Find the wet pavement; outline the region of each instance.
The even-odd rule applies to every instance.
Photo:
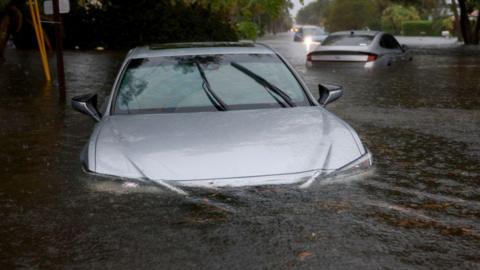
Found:
[[[304,77],[315,94],[317,82],[333,82],[345,86],[345,96],[328,108],[353,126],[374,155],[376,168],[365,177],[320,184],[308,190],[299,190],[287,187],[230,188],[218,190],[190,190],[191,196],[185,197],[154,188],[130,189],[114,183],[99,182],[81,172],[79,154],[92,130],[93,121],[66,106],[58,104],[54,86],[44,83],[37,54],[7,50],[6,61],[0,64],[0,212],[0,269],[48,269],[53,268],[96,269],[383,269],[480,268],[480,49],[450,46],[446,49],[414,47],[414,59],[411,63],[382,70],[368,71],[346,65],[311,69],[305,67],[305,46],[292,42],[291,33],[263,40],[281,52]],[[105,96],[109,91],[124,52],[88,52],[72,51],[65,54],[68,97],[93,91]]]

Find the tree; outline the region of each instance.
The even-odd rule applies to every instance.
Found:
[[[476,19],[469,16],[474,10],[480,10],[480,0],[451,0],[451,8],[454,14],[455,20],[455,26],[456,30],[460,30],[459,39],[463,39],[465,44],[479,44],[480,40],[480,15],[476,16]],[[392,1],[406,5],[412,5],[416,7],[420,10],[421,16],[431,15],[439,1],[433,0],[390,0]],[[459,15],[458,13],[457,6],[460,11]]]
[[[476,9],[480,9],[480,0],[458,0],[458,5],[460,9],[460,20],[459,20],[462,36],[465,44],[479,44],[480,40],[480,11],[475,20],[469,20],[469,14],[473,12]]]
[[[292,5],[291,0],[170,0],[166,1],[152,0],[98,0],[94,1],[80,0],[71,0],[71,12],[63,16],[65,27],[65,46],[71,48],[77,46],[84,48],[90,48],[100,46],[111,48],[127,48],[148,43],[194,41],[237,40],[239,36],[254,39],[258,33],[282,31],[290,28],[292,21],[288,12]],[[29,16],[26,0],[0,0],[0,29],[0,52],[8,37],[16,27],[15,14]],[[14,35],[14,40],[16,48],[35,48],[36,44],[32,30],[27,19],[22,30]],[[20,3],[19,7],[20,12],[14,13],[7,7],[9,3],[14,1]],[[49,34],[48,27],[45,32]]]
[[[299,10],[296,16],[296,22],[300,24],[320,25],[324,24],[326,15],[328,11],[329,1],[327,0],[318,0],[313,2],[312,2],[307,5]]]
[[[17,1],[0,0],[0,59],[4,57],[4,51],[10,35],[19,31],[22,25],[23,17],[20,11],[17,6]]]
[[[414,7],[406,7],[402,5],[397,4],[389,7],[384,10],[382,14],[381,21],[382,30],[395,34],[400,34],[403,21],[411,21],[420,20],[420,17],[417,11]]]
[[[439,9],[437,8],[442,1],[440,0],[389,0],[392,2],[407,7],[411,6],[416,8],[419,12],[421,17],[425,18],[431,16],[436,17],[437,13]]]
[[[64,16],[65,34],[65,46],[71,48],[77,46],[84,48],[93,48],[99,46],[116,49],[125,49],[140,45],[171,42],[212,41],[234,41],[238,38],[233,25],[229,20],[228,13],[222,10],[218,10],[194,3],[190,4],[179,1],[173,3],[169,1],[145,0],[140,1],[120,0],[103,1],[101,6],[88,6],[84,7],[78,6],[68,14]]]
[[[359,29],[372,28],[379,28],[381,13],[375,0],[334,0],[330,5],[327,16],[326,27],[328,31],[335,31]]]
[[[285,30],[284,28],[291,25],[291,20],[289,20],[289,16],[288,9],[292,7],[292,4],[290,0],[184,0],[183,2],[190,4],[198,4],[210,9],[216,10],[220,10],[229,14],[230,20],[231,23],[239,26],[240,36],[249,36],[249,34],[242,32],[244,29],[251,33],[252,27],[251,23],[254,23],[259,32],[263,33],[267,30],[274,32],[279,28],[279,30]],[[299,2],[303,3],[303,0]],[[251,25],[248,27],[244,26]]]

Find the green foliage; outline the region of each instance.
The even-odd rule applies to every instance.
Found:
[[[441,21],[442,25],[442,30],[447,30],[451,32],[451,34],[454,30],[455,26],[455,22],[453,18],[449,17],[442,19]]]
[[[374,29],[379,27],[380,10],[379,10],[378,6],[374,0],[333,0],[328,11],[326,26],[327,30],[331,32],[336,31],[356,29],[372,28]]]
[[[385,9],[382,14],[381,20],[381,24],[382,30],[394,34],[400,34],[402,27],[402,23],[406,21],[412,21],[421,20],[417,10],[413,7],[406,7],[396,4],[398,5],[393,5]]]
[[[438,0],[316,0],[300,10],[296,18],[298,23],[303,24],[322,24],[324,21],[327,31],[334,31],[369,28],[370,29],[379,29],[396,34],[401,33],[405,27],[404,34],[413,35],[440,35],[442,30],[447,30],[457,33],[461,33],[466,44],[475,44],[480,43],[480,23],[475,20],[465,20],[465,22],[460,21],[460,29],[455,29],[456,27],[453,21],[444,18],[443,10],[446,2]],[[456,6],[460,9],[459,13],[464,14],[468,14],[480,8],[480,0],[455,0]],[[418,21],[425,18],[430,18],[431,22],[422,21],[418,23],[410,21]],[[323,7],[319,8],[322,2],[327,2],[328,8]]]
[[[454,33],[455,22],[453,17],[447,17],[446,18],[442,18],[434,19],[432,22],[432,30],[429,35],[440,36],[442,31],[449,30],[450,34]]]
[[[415,21],[406,21],[402,23],[402,34],[406,36],[419,36],[434,35],[433,25],[433,21],[423,20],[419,20]]]
[[[296,22],[300,24],[321,25],[324,23],[326,15],[328,10],[329,2],[328,0],[318,0],[313,2],[312,2],[307,5],[299,10],[296,17]]]
[[[93,48],[99,46],[124,49],[143,44],[166,42],[213,41],[235,41],[240,37],[254,39],[258,33],[262,33],[266,31],[283,31],[291,27],[292,22],[287,9],[292,5],[290,0],[167,0],[163,1],[155,0],[97,0],[94,6],[88,1],[81,1],[71,0],[71,13],[63,15],[65,26],[65,47],[70,48],[78,46],[82,48]],[[32,48],[36,46],[33,30],[30,24],[24,22],[22,32],[16,35],[15,41],[19,48]],[[11,1],[21,2],[22,12],[25,18],[29,18],[29,12],[24,0],[0,0],[0,6]],[[52,38],[50,25],[44,25],[47,34]]]
[[[106,1],[101,8],[90,6],[86,9],[81,7],[71,11],[69,15],[64,17],[65,27],[65,43],[67,47],[79,46],[83,48],[90,48],[98,46],[103,46],[109,48],[127,48],[152,43],[202,41],[232,41],[238,39],[235,29],[224,11],[210,9],[198,4],[189,5],[182,2],[171,3],[170,1],[144,0],[131,1],[127,0]]]
[[[229,14],[231,22],[235,23],[249,20],[255,22],[259,31],[263,33],[267,27],[272,27],[273,25],[282,26],[287,22],[290,16],[287,9],[292,6],[291,0],[183,0],[183,2],[200,5],[212,10],[220,10],[225,13]],[[287,27],[290,28],[291,24]]]
[[[256,24],[250,21],[242,21],[237,24],[237,29],[239,37],[242,39],[256,40],[257,38],[258,28]]]
[[[431,15],[435,15],[436,11],[437,13],[441,7],[443,0],[388,0],[396,4],[399,4],[404,6],[405,7],[410,7],[412,6],[416,8],[416,9],[419,13],[420,17],[425,18],[426,18]]]

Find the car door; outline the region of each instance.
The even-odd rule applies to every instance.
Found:
[[[383,34],[381,38],[379,43],[387,62],[387,65],[391,65],[396,62],[401,60],[404,54],[404,52],[397,40],[391,35],[389,34]]]
[[[403,61],[407,60],[407,53],[404,48],[402,48],[401,44],[398,42],[396,38],[391,35],[387,35],[389,36],[388,38],[392,44],[392,47],[394,47],[395,53],[395,61]]]
[[[399,52],[397,53],[397,57],[396,61],[407,61],[412,60],[412,59],[409,52],[405,47],[401,45],[395,37],[391,36],[392,40],[392,41]]]

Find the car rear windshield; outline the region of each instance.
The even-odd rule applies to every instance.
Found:
[[[375,36],[365,35],[333,35],[327,37],[322,44],[322,46],[368,46],[372,41],[374,37]]]
[[[249,76],[231,64],[239,64],[258,75],[286,93],[297,106],[306,106],[310,104],[302,87],[293,75],[289,68],[275,54],[238,54],[232,55],[176,56],[132,59],[129,63],[120,82],[114,102],[113,113],[160,113],[210,111],[219,110],[208,93],[208,87],[218,98],[222,100],[229,110],[240,109],[282,107],[287,107],[280,97],[266,88]]]

